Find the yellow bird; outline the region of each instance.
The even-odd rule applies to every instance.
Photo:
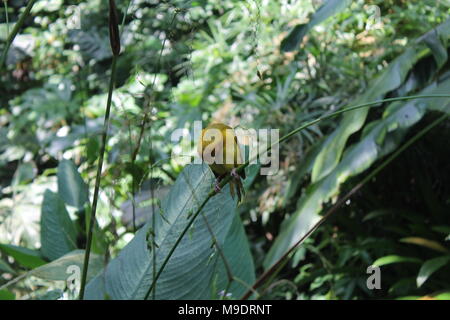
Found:
[[[245,179],[245,173],[243,170],[237,175],[236,168],[243,164],[238,143],[234,130],[230,127],[222,123],[214,123],[202,130],[197,147],[198,154],[210,167],[216,177],[216,183],[215,188],[216,192],[220,192],[219,183],[228,173],[232,175],[232,179],[230,182],[230,192],[233,198],[236,190],[238,201],[240,204],[244,190],[241,179]]]

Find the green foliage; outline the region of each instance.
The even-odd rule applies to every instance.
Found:
[[[1,260],[0,261],[0,269],[1,271],[9,273],[14,274],[15,272],[5,261]]]
[[[226,288],[226,276],[220,261],[221,257],[217,247],[222,248],[225,255],[230,262],[239,260],[241,266],[232,265],[237,277],[249,285],[254,280],[253,265],[248,246],[240,221],[235,215],[235,204],[228,192],[224,192],[211,200],[202,211],[202,215],[191,227],[169,261],[149,298],[164,299],[218,299],[220,292]],[[155,225],[150,221],[140,229],[134,238],[107,267],[104,271],[88,284],[86,294],[87,299],[141,299],[145,298],[156,274],[160,269],[165,258],[187,224],[190,216],[208,194],[214,179],[212,172],[206,165],[190,165],[183,170],[162,205],[159,215],[155,215]],[[240,283],[235,283],[231,288],[232,296],[239,296],[247,289]]]
[[[15,300],[15,298],[14,294],[6,290],[0,290],[0,300]]]
[[[415,258],[411,257],[404,257],[396,255],[387,255],[389,256],[382,257],[376,260],[373,264],[375,266],[382,266],[394,263],[402,263],[406,262],[421,263],[420,259]]]
[[[0,250],[15,259],[18,263],[27,268],[33,269],[42,265],[46,263],[42,258],[39,252],[27,248],[6,244],[0,244]]]
[[[390,63],[389,67],[368,86],[371,88],[353,102],[357,104],[380,99],[388,93],[398,88],[405,80],[410,70],[420,57],[424,56],[424,45],[429,47],[432,53],[439,56],[436,62],[441,65],[443,57],[439,54],[441,48],[450,36],[450,19],[443,24],[429,32],[418,40],[412,47],[407,49],[403,54]],[[345,115],[340,126],[332,133],[327,138],[320,153],[317,157],[312,172],[312,181],[315,182],[327,175],[336,167],[345,147],[347,141],[350,135],[360,130],[364,123],[368,113],[368,109],[360,109]],[[418,90],[417,86],[410,86],[409,90]],[[428,45],[437,41],[439,46]],[[406,90],[403,94],[409,94]]]
[[[349,105],[408,95],[448,94],[450,90],[449,48],[450,26],[448,1],[357,0],[353,1],[262,1],[257,0],[147,1],[118,2],[122,52],[117,59],[117,79],[112,99],[112,113],[101,180],[86,298],[113,299],[144,299],[158,271],[197,208],[213,188],[214,178],[207,166],[186,165],[195,153],[193,144],[182,147],[170,138],[174,130],[181,128],[192,134],[194,122],[220,121],[243,128],[276,128],[283,135],[303,124]],[[442,113],[450,113],[449,98],[422,98],[359,109],[344,114],[341,119],[329,118],[299,132],[295,137],[280,145],[280,171],[274,176],[260,177],[258,165],[246,168],[245,199],[237,208],[227,188],[210,199],[174,251],[148,299],[220,299],[229,283],[229,299],[239,299],[262,272],[268,269],[348,191],[357,185],[360,189],[290,256],[290,261],[257,290],[262,298],[289,299],[417,299],[421,297],[448,299],[450,262],[448,258],[450,185],[448,163],[450,134],[447,120],[415,144],[364,186],[358,185],[369,172]],[[67,266],[82,266],[91,206],[89,202],[99,158],[112,55],[108,32],[108,1],[37,1],[9,48],[0,78],[0,283],[0,298],[68,299]],[[0,7],[0,51],[4,54],[12,22],[19,21],[25,2],[13,1],[9,6],[7,27],[5,9]],[[372,264],[382,267],[382,291],[368,291],[366,268]]]
[[[348,0],[329,0],[322,5],[312,16],[307,24],[300,24],[296,25],[286,38],[282,41],[281,46],[282,51],[292,51],[298,49],[298,48],[304,37],[313,27],[321,23],[330,17],[341,11],[352,2]]]
[[[49,280],[53,280],[66,281],[68,277],[68,270],[70,271],[69,267],[78,267],[80,271],[83,265],[84,259],[84,250],[75,250],[49,263],[32,270],[29,274],[39,278]],[[94,254],[90,256],[90,260],[88,274],[88,279],[91,279],[102,270],[103,266],[103,260],[101,256]]]
[[[437,258],[431,259],[425,262],[421,267],[419,271],[419,273],[417,277],[417,286],[419,287],[423,285],[432,274],[444,266],[450,261],[450,257],[448,256],[443,256]]]
[[[76,247],[76,229],[67,212],[63,201],[58,194],[47,190],[44,195],[41,218],[41,239],[42,245],[41,250],[44,256],[50,260],[54,260],[75,249]]]
[[[450,103],[440,97],[433,99],[419,99],[405,103],[395,103],[387,108],[382,120],[375,121],[368,125],[368,130],[362,134],[362,140],[350,147],[334,170],[330,171],[328,175],[314,184],[310,185],[304,196],[299,200],[297,212],[281,227],[282,231],[267,256],[265,264],[268,268],[277,260],[311,228],[319,219],[318,214],[321,210],[323,204],[330,200],[339,191],[339,186],[352,176],[357,175],[365,171],[379,158],[393,151],[399,144],[406,130],[422,118],[427,109],[437,108]],[[423,93],[441,93],[450,91],[450,81],[446,80],[437,86],[434,84],[430,87],[424,89]]]
[[[81,209],[85,204],[88,200],[88,190],[87,186],[82,179],[77,170],[73,162],[69,160],[64,160],[59,163],[58,170],[58,193],[65,202],[67,204],[76,208]]]

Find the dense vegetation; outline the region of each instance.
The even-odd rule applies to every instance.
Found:
[[[250,292],[252,298],[285,299],[450,299],[450,120],[444,116],[450,114],[450,0],[405,1],[401,0],[190,0],[144,0],[116,1],[122,53],[115,58],[110,45],[110,3],[98,0],[10,0],[0,10],[0,52],[5,54],[0,69],[0,299],[75,299],[88,241],[96,174],[102,152],[102,135],[111,76],[115,74],[109,126],[85,294],[85,299],[238,299]],[[195,154],[195,143],[179,143],[170,137],[178,127],[193,134],[195,120],[206,125],[217,120],[233,127],[279,129],[281,137],[318,118],[325,119],[311,124],[280,144],[280,168],[275,175],[259,175],[260,165],[246,166],[245,199],[239,206],[226,189],[211,197],[215,177],[206,165],[189,164]],[[381,289],[370,290],[366,284],[370,264],[381,267]],[[374,101],[380,101],[333,117],[331,113]],[[23,24],[7,51],[14,25],[23,17]],[[24,9],[29,2],[35,2],[28,15]],[[255,282],[265,273],[264,281]]]

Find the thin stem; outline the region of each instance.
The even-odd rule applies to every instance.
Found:
[[[130,8],[132,1],[133,0],[130,0],[128,3],[127,7],[125,9],[123,14],[123,18],[121,24],[119,28],[120,34],[123,34],[123,31],[125,23],[129,8]]]
[[[241,300],[245,300],[249,298],[253,292],[255,290],[261,286],[269,277],[281,270],[283,263],[294,250],[301,244],[327,219],[356,192],[360,189],[396,158],[405,150],[426,134],[432,129],[447,118],[450,114],[444,114],[418,133],[405,143],[392,154],[380,165],[367,175],[354,187],[334,205],[330,208],[320,220],[304,235],[280,258],[258,279],[252,287],[252,290],[248,290],[242,297]]]
[[[82,277],[81,282],[79,298],[80,300],[84,300],[84,293],[86,284],[90,253],[91,249],[93,234],[93,227],[96,221],[95,217],[97,208],[98,198],[100,185],[101,175],[106,147],[107,137],[110,125],[110,113],[112,101],[112,95],[113,93],[116,75],[117,55],[113,55],[112,61],[111,72],[107,102],[102,135],[102,142],[99,156],[99,160],[96,177],[92,208],[89,224],[86,248],[84,260]]]
[[[2,56],[0,60],[0,70],[3,68],[6,60],[7,54],[12,43],[29,14],[36,0],[30,0],[27,5],[24,12],[20,15],[19,19],[14,26],[13,30],[12,31],[8,36],[4,50]]]
[[[3,0],[4,4],[5,11],[6,23],[6,28],[7,36],[8,36],[10,32],[9,25],[9,20],[8,9],[7,0]]]
[[[152,139],[152,133],[151,131],[152,127],[150,124],[149,129],[149,158],[150,170],[149,175],[150,185],[150,189],[152,220],[153,239],[151,244],[152,248],[152,260],[153,264],[152,273],[153,281],[156,276],[156,263],[155,234],[156,217],[155,208],[155,200],[153,180],[153,169],[151,165],[153,161],[152,152],[153,148]],[[153,291],[152,298],[154,300],[156,300],[156,287]]]
[[[20,275],[6,283],[1,286],[0,285],[0,290],[3,290],[10,286],[27,277],[31,274],[31,270]]]
[[[266,149],[262,154],[268,152],[275,145],[287,140],[300,131],[323,120],[335,117],[343,113],[362,108],[387,102],[403,101],[422,98],[450,98],[450,95],[439,94],[437,95],[418,95],[384,99],[357,105],[342,109],[319,118],[306,123],[281,138]],[[147,299],[150,293],[153,289],[156,283],[172,255],[184,236],[190,228],[192,224],[206,204],[216,193],[213,187],[212,189],[193,215],[179,236],[163,262],[147,292],[144,299]],[[238,173],[243,170],[253,161],[257,159],[258,155],[243,164],[236,169]],[[221,189],[233,178],[229,175],[220,182],[219,189]]]

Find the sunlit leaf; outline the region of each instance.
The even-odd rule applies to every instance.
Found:
[[[395,255],[389,255],[380,258],[376,260],[373,264],[375,266],[382,266],[395,263],[402,263],[406,262],[419,263],[421,262],[421,260],[417,258],[411,257],[406,257]]]
[[[447,264],[450,260],[450,256],[444,256],[432,259],[431,259],[425,262],[420,269],[417,278],[417,287],[421,287],[428,279],[431,275]]]
[[[68,160],[62,160],[58,166],[58,192],[60,196],[68,205],[81,209],[88,200],[88,188],[85,182],[84,182],[75,165],[72,161]]]
[[[413,244],[429,248],[430,249],[446,253],[450,251],[438,242],[431,240],[419,237],[407,237],[405,238],[400,239],[401,242],[406,243]]]

